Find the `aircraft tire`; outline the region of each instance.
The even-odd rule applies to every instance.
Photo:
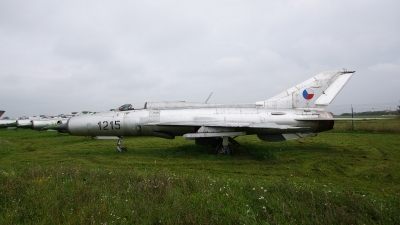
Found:
[[[233,145],[229,145],[225,147],[221,144],[219,144],[215,149],[215,154],[218,155],[229,155],[233,156],[234,152],[234,150],[232,146]]]

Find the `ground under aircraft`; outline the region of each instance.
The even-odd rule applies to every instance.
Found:
[[[123,136],[152,136],[173,139],[177,136],[182,136],[188,140],[195,140],[195,144],[214,146],[216,154],[233,154],[233,145],[240,145],[233,138],[244,135],[257,135],[262,141],[271,142],[296,139],[313,136],[317,133],[333,129],[335,120],[349,120],[340,118],[333,118],[333,114],[324,110],[332,101],[356,71],[329,71],[323,72],[267,100],[251,103],[229,104],[196,103],[184,102],[147,102],[142,109],[135,109],[128,103],[111,112],[102,112],[94,114],[70,118],[68,122],[57,127],[59,129],[66,129],[71,135],[86,136],[118,136],[117,148],[120,152],[127,149],[121,146]]]

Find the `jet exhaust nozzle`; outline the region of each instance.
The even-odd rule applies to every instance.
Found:
[[[52,127],[51,129],[60,131],[63,130],[67,130],[67,124],[65,123],[63,124],[62,124],[58,126]]]

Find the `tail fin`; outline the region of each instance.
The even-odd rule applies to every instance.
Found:
[[[332,101],[355,72],[356,71],[327,71],[319,74],[265,101],[255,102],[258,107],[270,108],[277,109],[275,108],[284,109],[301,109],[324,110]]]
[[[1,110],[0,111],[0,118],[4,113],[6,111]]]

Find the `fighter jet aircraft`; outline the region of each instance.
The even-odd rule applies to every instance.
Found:
[[[195,140],[196,144],[213,146],[217,154],[233,154],[233,145],[239,145],[233,138],[244,135],[256,135],[263,141],[272,142],[295,139],[313,136],[317,133],[333,129],[334,121],[343,119],[333,118],[333,114],[324,110],[326,108],[356,71],[325,71],[267,100],[242,104],[222,104],[175,102],[147,102],[142,109],[135,109],[128,103],[111,112],[105,112],[70,118],[66,124],[60,125],[58,129],[66,129],[71,135],[88,136],[118,136],[117,150],[122,151],[127,150],[121,146],[123,136],[152,136],[173,139],[177,136],[182,136],[189,140]]]

